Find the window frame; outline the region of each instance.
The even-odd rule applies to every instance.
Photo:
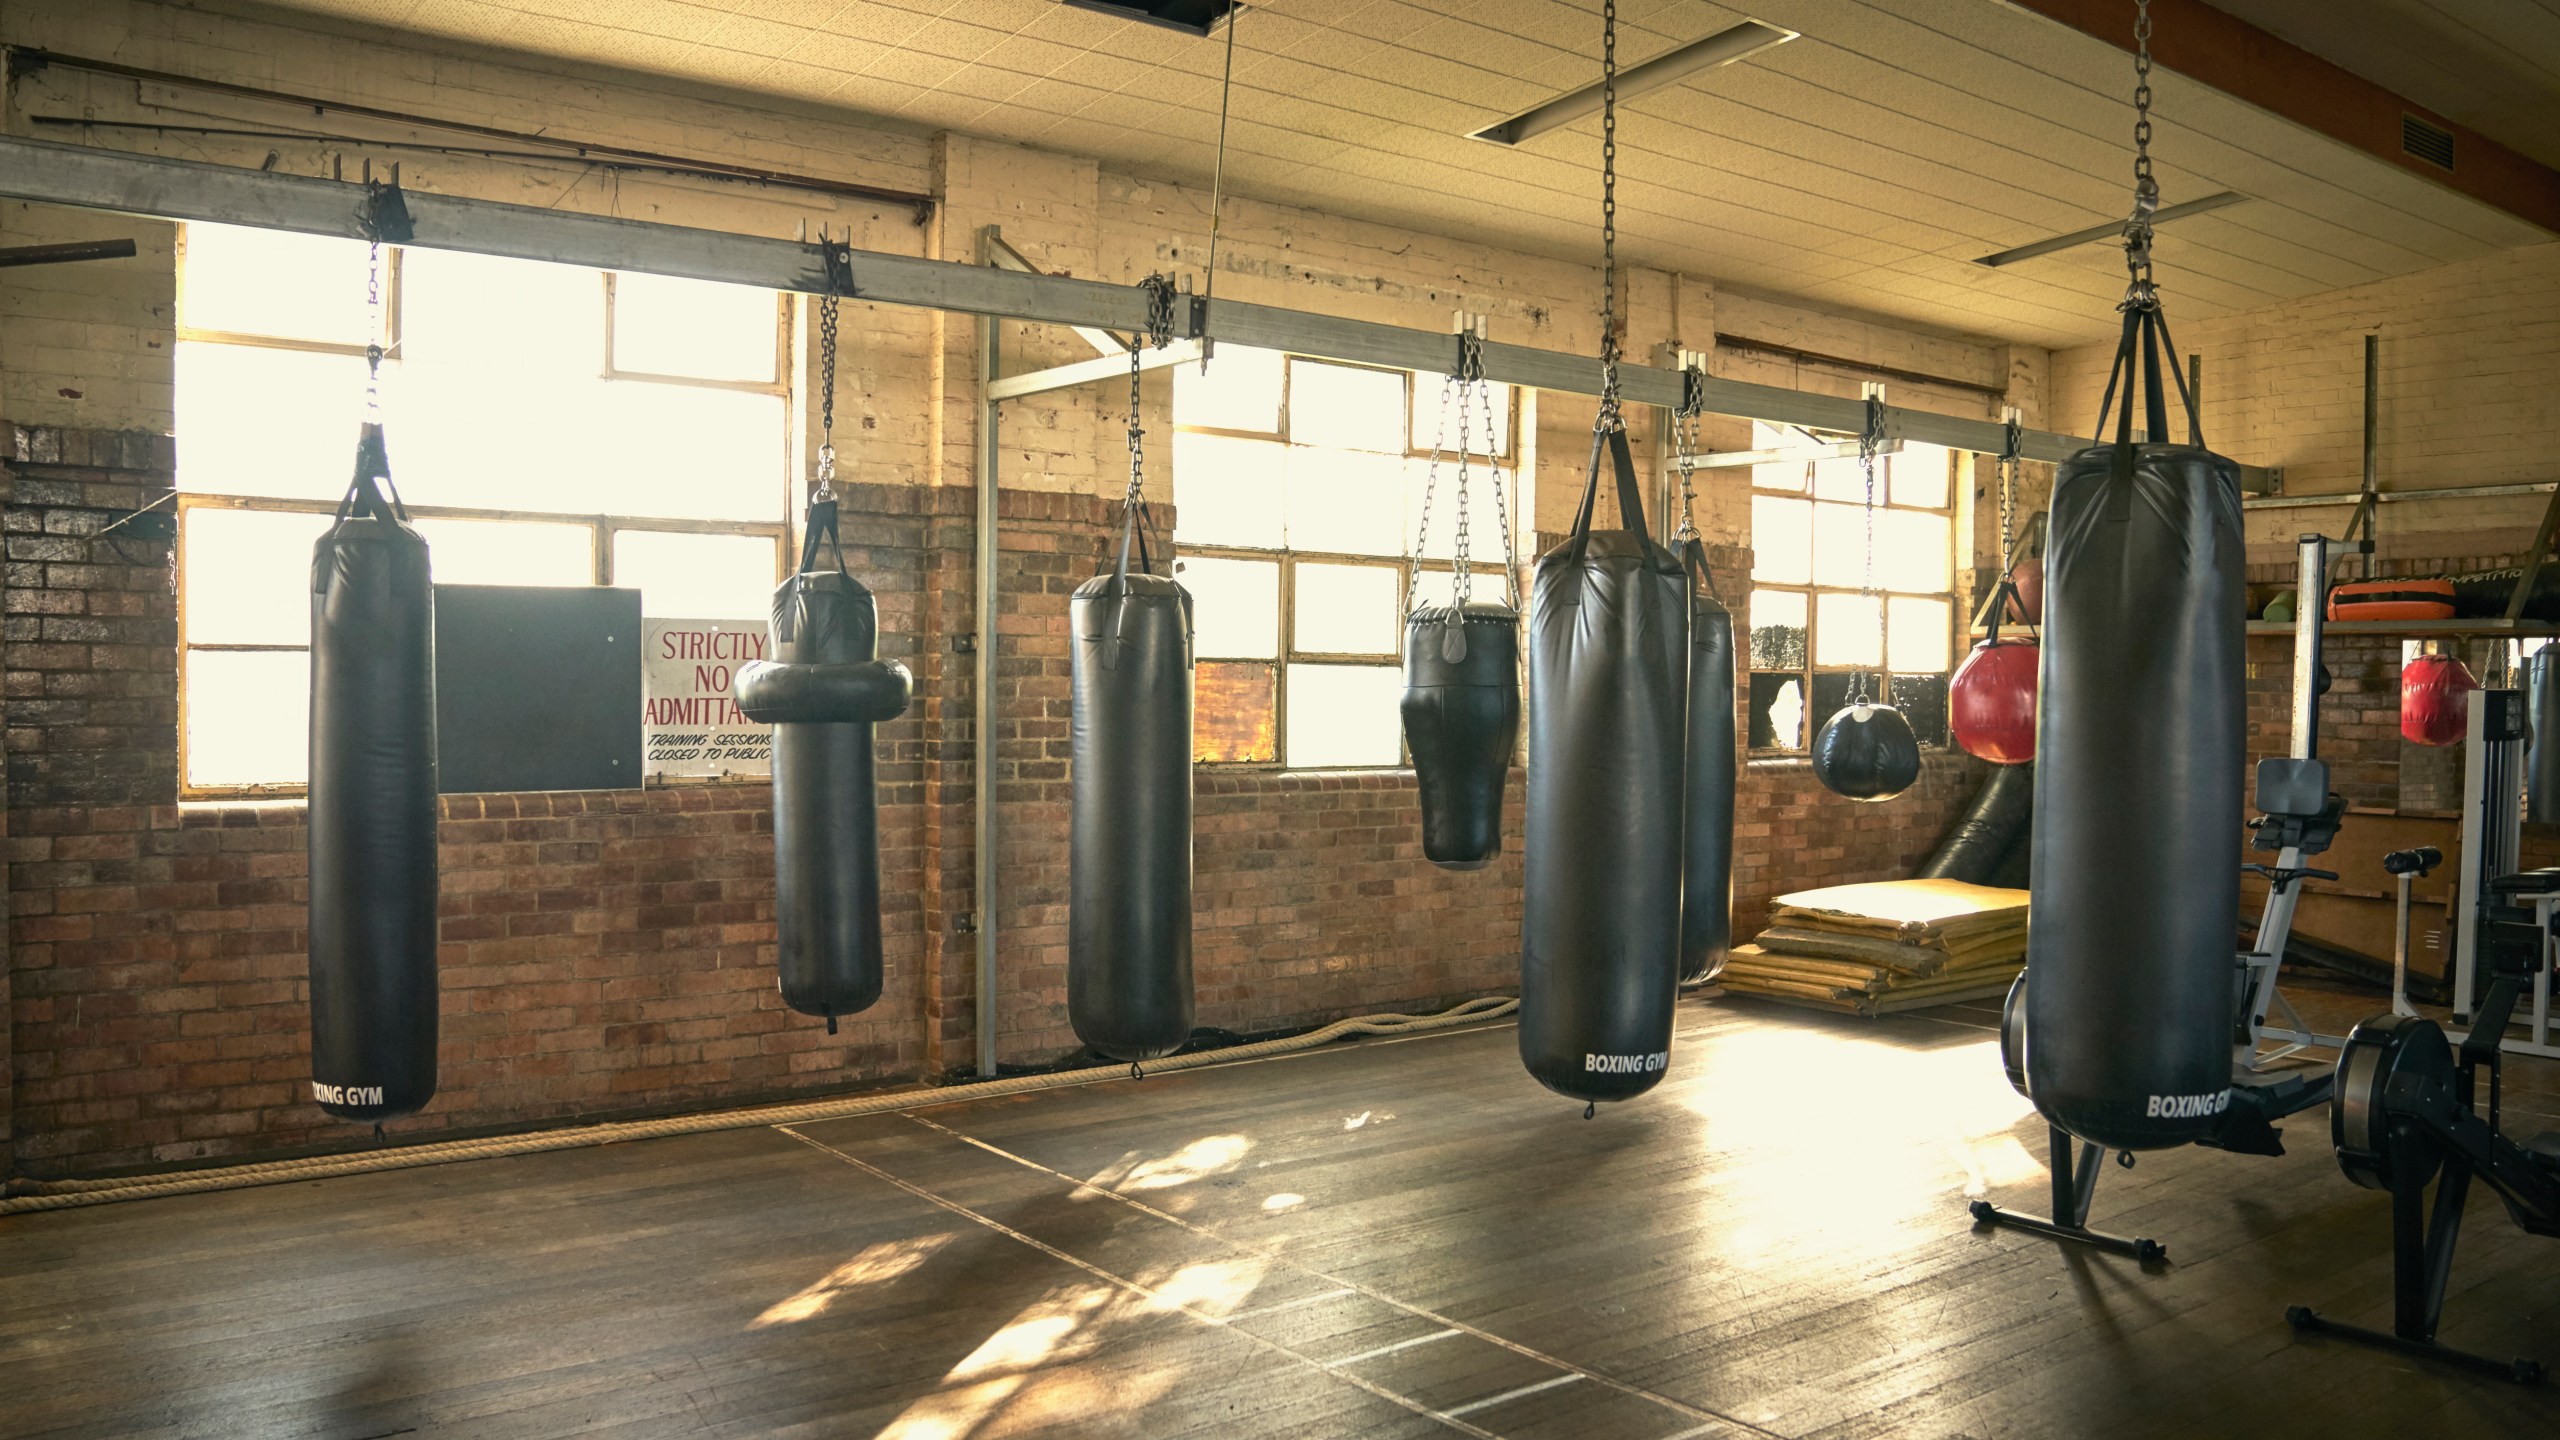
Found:
[[[1272,669],[1272,729],[1274,757],[1269,760],[1200,760],[1195,752],[1193,765],[1231,772],[1335,773],[1392,771],[1410,768],[1412,758],[1399,725],[1396,760],[1376,765],[1291,765],[1288,760],[1289,670],[1298,664],[1402,667],[1401,630],[1412,573],[1417,566],[1425,574],[1455,575],[1454,559],[1202,543],[1176,545],[1176,557],[1266,562],[1278,565],[1278,629],[1273,657],[1195,656],[1195,663],[1269,665]],[[1398,615],[1397,649],[1382,653],[1305,651],[1296,646],[1297,567],[1299,563],[1385,568],[1396,576]],[[1404,390],[1402,406],[1407,444],[1399,459],[1429,461],[1434,449],[1415,443],[1421,417],[1416,410],[1419,375],[1413,371],[1283,352],[1275,428],[1270,431],[1174,422],[1174,432],[1278,445],[1283,448],[1342,449],[1338,447],[1301,445],[1291,438],[1295,365],[1302,362],[1397,376]],[[1496,466],[1507,473],[1516,492],[1521,409],[1515,387],[1503,384],[1502,453],[1469,451],[1468,462]],[[1495,566],[1471,562],[1471,585],[1506,585]],[[1455,465],[1457,453],[1443,448],[1444,464]],[[1505,503],[1517,523],[1516,493]]]
[[[1800,761],[1810,755],[1812,738],[1825,716],[1813,714],[1816,675],[1852,675],[1864,670],[1879,680],[1883,699],[1890,700],[1893,679],[1900,675],[1950,677],[1960,660],[1959,633],[1965,619],[1957,602],[1961,485],[1955,450],[1933,447],[1940,449],[1948,469],[1945,505],[1936,507],[1894,503],[1889,475],[1879,477],[1882,493],[1875,508],[1938,516],[1946,522],[1948,537],[1948,588],[1941,593],[1880,589],[1875,592],[1888,616],[1894,598],[1935,599],[1946,604],[1949,666],[1938,672],[1899,672],[1890,668],[1890,622],[1885,631],[1886,652],[1875,667],[1818,663],[1819,604],[1822,596],[1864,596],[1868,591],[1858,585],[1762,582],[1746,573],[1742,654],[1746,761]],[[1794,669],[1767,668],[1753,663],[1751,598],[1760,590],[1800,595],[1805,599],[1804,664]],[[1802,683],[1804,711],[1797,746],[1770,747],[1749,743],[1751,724],[1758,716],[1751,694],[1751,677],[1763,674],[1796,676]],[[1802,498],[1809,506],[1856,503],[1820,499],[1810,483],[1796,493],[1762,485],[1754,465],[1748,497]],[[1952,742],[1922,741],[1923,750],[1952,749]],[[1803,432],[1819,440],[1853,440],[1857,437]],[[1886,457],[1889,463],[1898,463],[1907,450]],[[1818,544],[1820,531],[1816,526],[1808,544]]]
[[[181,803],[306,798],[308,782],[192,783],[189,765],[188,670],[192,653],[308,653],[308,643],[195,642],[188,635],[185,534],[189,512],[200,509],[334,515],[340,502],[180,490],[176,494],[177,539],[173,579],[177,640],[177,764]],[[614,582],[614,537],[624,531],[769,538],[774,548],[774,579],[778,585],[795,559],[788,503],[773,521],[710,520],[428,505],[405,506],[414,518],[587,527],[590,538],[590,585],[609,588]],[[800,419],[793,411],[792,348],[797,339],[791,295],[775,292],[775,357],[771,381],[719,380],[619,370],[614,367],[615,271],[600,271],[605,293],[597,374],[606,380],[774,395],[783,399],[787,443]],[[180,225],[176,249],[177,341],[365,357],[366,345],[192,327],[185,324],[187,225]],[[386,360],[399,360],[405,247],[386,247],[383,304]],[[640,789],[677,784],[765,783],[762,777],[739,775],[670,777],[643,774]],[[789,494],[793,445],[786,443],[782,496]]]

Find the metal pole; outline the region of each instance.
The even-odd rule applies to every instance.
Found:
[[[999,322],[994,316],[980,318],[977,375],[978,413],[975,552],[976,662],[973,723],[974,886],[976,943],[975,1018],[977,1072],[983,1079],[997,1076],[997,772],[996,706],[998,663],[999,401],[990,393],[997,366]],[[993,264],[1000,231],[992,224],[980,230],[980,264]]]
[[[2363,377],[2362,494],[2371,495],[2378,493],[2378,440],[2377,335],[2369,333],[2363,337]],[[2378,560],[2374,522],[2378,518],[2368,509],[2364,539],[2369,545],[2364,552],[2362,572],[2364,578],[2372,579]]]
[[[2327,538],[2312,532],[2298,537],[2299,575],[2297,589],[2292,695],[2293,719],[2290,754],[2295,759],[2315,759],[2318,752],[2318,679],[2322,667],[2327,585]]]

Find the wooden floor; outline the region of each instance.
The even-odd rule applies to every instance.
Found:
[[[2105,1175],[2097,1219],[2168,1243],[2174,1263],[2154,1269],[1969,1224],[1969,1192],[2034,1207],[2043,1197],[2042,1128],[2002,1079],[1985,1009],[1854,1022],[1734,1002],[1686,1004],[1671,1076],[1652,1095],[1591,1120],[1523,1077],[1508,1025],[860,1120],[735,1132],[0,1220],[0,1434],[11,1436],[1005,1436],[1286,1436],[1725,1437],[2534,1436],[2560,1428],[2560,1390],[2531,1391],[2289,1333],[2284,1305],[2387,1318],[2387,1199],[2349,1186],[2328,1157],[2323,1116],[2293,1122],[2283,1160],[2176,1150]],[[2473,1200],[2446,1337],[2489,1352],[2560,1358],[2560,1245],[2521,1236],[2489,1197]],[[2520,1061],[2518,1126],[2560,1126],[2559,1064]]]

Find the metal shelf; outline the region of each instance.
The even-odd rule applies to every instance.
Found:
[[[2394,635],[2412,638],[2454,637],[2473,635],[2522,636],[2560,636],[2560,622],[2531,619],[2508,620],[2498,617],[2439,619],[2328,621],[2323,632],[2334,635]],[[2297,629],[2294,621],[2247,621],[2247,632],[2252,635],[2293,635]]]

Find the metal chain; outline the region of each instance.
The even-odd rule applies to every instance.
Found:
[[[1426,469],[1425,489],[1408,559],[1408,585],[1405,600],[1405,614],[1409,616],[1420,606],[1420,582],[1439,470],[1444,453],[1451,393],[1456,387],[1451,379],[1445,377],[1440,391],[1432,451]]]
[[[365,408],[369,417],[378,419],[380,410],[379,373],[385,354],[386,325],[382,299],[381,271],[382,247],[377,240],[369,246],[366,301],[367,311],[368,344],[365,351],[368,369],[365,396]]]
[[[1504,488],[1502,467],[1497,462],[1488,466],[1492,484],[1492,496],[1503,547],[1504,601],[1516,612],[1520,607],[1517,564],[1512,526],[1509,518]],[[1495,435],[1489,385],[1479,366],[1475,381],[1477,396],[1486,417],[1489,440]]]
[[[2153,218],[2158,208],[2159,192],[2148,147],[2153,135],[2150,113],[2152,102],[2150,41],[2153,31],[2149,0],[2136,0],[2135,45],[2134,207],[2124,230],[2129,282],[2123,309],[2157,308],[2157,297],[2152,268]]]
[[[1997,553],[2003,568],[2004,581],[2013,565],[2012,547],[2017,469],[2023,446],[2023,426],[2019,417],[2014,411],[2004,418],[2003,450],[1998,458],[1999,512],[1999,544]]]
[[[1880,660],[1886,645],[1884,603],[1875,581],[1876,457],[1884,438],[1884,402],[1872,394],[1867,398],[1865,423],[1859,435],[1859,457],[1864,481],[1864,572],[1860,594],[1873,599],[1877,606]],[[1864,666],[1853,674],[1848,704],[1868,704],[1868,670]]]
[[[832,441],[833,416],[835,405],[839,326],[839,299],[830,293],[821,296],[818,304],[821,362],[820,390],[822,442],[817,455],[815,502],[833,499],[832,484],[835,474],[837,456]]]
[[[1170,344],[1173,321],[1173,289],[1169,280],[1161,274],[1151,274],[1139,283],[1148,298],[1148,315],[1144,335],[1134,337],[1130,352],[1130,382],[1126,432],[1130,474],[1123,506],[1133,512],[1143,500],[1143,438],[1145,434],[1141,421],[1142,354],[1145,348],[1163,349]]]
[[[1703,410],[1703,373],[1694,367],[1684,365],[1681,372],[1683,385],[1681,402],[1672,410],[1671,423],[1677,473],[1680,486],[1681,514],[1671,538],[1674,543],[1698,539],[1700,534],[1694,523],[1694,473],[1698,450],[1696,428],[1698,418]]]
[[[1470,536],[1470,509],[1471,417],[1474,386],[1482,381],[1483,370],[1480,343],[1471,329],[1460,335],[1458,375],[1454,377],[1459,396],[1458,461],[1457,478],[1458,482],[1452,615],[1451,624],[1463,623],[1464,611],[1471,597]]]
[[[1601,345],[1602,395],[1595,427],[1596,431],[1622,430],[1619,370],[1621,356],[1617,329],[1616,184],[1617,0],[1604,0],[1602,145],[1603,333]]]

